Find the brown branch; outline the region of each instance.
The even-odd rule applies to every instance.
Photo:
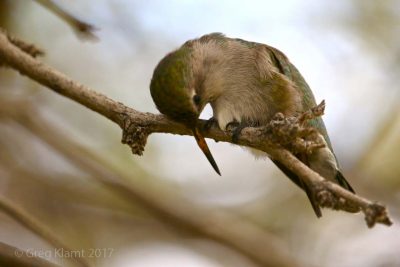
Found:
[[[57,71],[24,53],[9,42],[5,35],[0,32],[0,60],[16,70],[54,91],[79,103],[97,112],[118,124],[123,130],[123,142],[131,146],[133,153],[142,154],[148,134],[158,132],[185,135],[193,134],[181,124],[169,120],[165,116],[139,112],[94,91],[87,87],[76,82]],[[241,145],[252,147],[264,151],[273,158],[279,161],[286,167],[301,177],[314,191],[321,206],[345,210],[350,210],[357,207],[364,212],[368,226],[372,227],[375,223],[391,224],[386,207],[353,194],[326,180],[303,164],[289,152],[274,143],[276,139],[273,130],[275,121],[283,120],[283,127],[292,127],[289,129],[297,129],[301,120],[294,121],[280,115],[266,127],[244,129],[237,143]],[[206,137],[211,138],[217,141],[231,142],[230,134],[215,127],[204,133]],[[297,136],[305,133],[304,129],[294,136],[297,141]],[[300,147],[308,147],[306,142]],[[200,121],[201,125],[206,122]]]
[[[18,222],[42,238],[52,245],[56,248],[61,248],[69,252],[74,251],[66,245],[54,234],[50,230],[35,219],[22,209],[9,201],[4,197],[0,195],[0,209],[16,220]],[[79,257],[71,257],[67,259],[72,260],[78,266],[86,267],[90,266],[83,258]],[[71,255],[75,255],[75,253],[70,253]]]
[[[38,56],[42,56],[44,55],[44,51],[32,44],[27,43],[22,40],[10,35],[5,32],[3,33],[6,34],[9,41],[20,49],[34,58]]]
[[[35,45],[27,43],[15,37],[8,34],[7,32],[0,28],[1,33],[2,33],[7,37],[8,41],[15,45],[17,47],[24,52],[28,54],[33,57],[41,56],[44,55],[44,52],[40,49],[35,46]],[[0,60],[0,67],[5,63]]]
[[[51,262],[41,258],[33,254],[24,251],[4,243],[0,241],[0,266],[26,267],[60,267],[60,266]]]

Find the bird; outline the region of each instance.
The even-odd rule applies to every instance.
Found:
[[[274,47],[260,43],[248,41],[238,38],[230,38],[221,33],[210,33],[195,39],[187,41],[177,49],[167,54],[155,67],[150,84],[150,92],[157,109],[172,120],[183,124],[192,131],[198,145],[205,155],[216,172],[221,175],[218,167],[201,132],[198,120],[200,114],[206,105],[210,104],[213,114],[209,122],[217,125],[222,131],[233,125],[236,136],[245,127],[266,125],[276,113],[281,113],[285,116],[293,116],[316,106],[315,98],[309,86],[296,67],[292,64],[284,53]],[[332,147],[326,128],[322,119],[318,116],[307,123],[316,129],[326,146],[307,155],[303,154],[295,155],[305,164],[324,178],[339,185],[350,192],[356,193],[342,173]],[[289,179],[306,192],[315,213],[318,218],[322,216],[320,207],[308,185],[298,176],[279,162],[272,159],[275,164]]]

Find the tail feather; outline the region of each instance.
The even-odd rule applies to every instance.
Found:
[[[344,177],[340,171],[337,171],[336,177],[335,177],[340,186],[341,186],[347,190],[355,194],[355,191]],[[349,212],[356,213],[360,211],[360,208],[357,206],[353,205],[349,205],[349,202],[348,204],[345,208],[345,210]]]
[[[317,202],[312,192],[305,182],[299,177],[291,171],[284,166],[284,165],[277,161],[273,160],[273,161],[280,170],[292,181],[298,186],[305,191],[313,209],[315,213],[318,218],[322,216],[322,213],[320,207]],[[339,185],[346,189],[347,190],[353,193],[355,193],[354,189],[351,186],[345,178],[340,171],[337,171],[336,177],[335,177]],[[356,207],[348,207],[346,210],[350,212],[358,212],[360,208]]]
[[[312,207],[317,217],[319,218],[323,215],[322,214],[321,210],[312,193],[310,189],[303,180],[291,171],[284,166],[284,165],[277,161],[273,160],[273,161],[276,165],[288,178],[305,191],[308,197]]]
[[[340,171],[337,171],[337,173],[335,179],[338,181],[339,185],[351,192],[355,194],[355,191],[354,190],[348,182]]]

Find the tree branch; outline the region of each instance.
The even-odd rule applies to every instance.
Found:
[[[8,34],[2,29],[0,28],[1,33],[3,33],[7,38],[9,42],[13,44],[21,50],[33,57],[44,55],[44,52],[40,49],[35,46],[36,45],[30,44],[29,44],[15,37]],[[0,60],[0,67],[5,63]]]
[[[87,87],[76,82],[50,67],[31,57],[10,43],[5,34],[0,32],[0,61],[52,90],[81,104],[97,112],[118,124],[123,130],[122,142],[130,146],[134,154],[142,154],[148,135],[152,133],[167,133],[185,135],[192,135],[191,131],[180,124],[172,121],[162,115],[157,115],[139,112],[94,91]],[[263,151],[295,173],[311,186],[321,206],[344,210],[352,210],[356,207],[364,212],[367,224],[370,228],[376,223],[391,225],[391,221],[384,206],[360,197],[347,191],[339,186],[327,181],[318,174],[310,169],[280,145],[276,145],[277,137],[276,132],[281,133],[282,128],[299,131],[294,136],[293,144],[297,143],[300,135],[304,135],[305,129],[298,129],[302,123],[299,119],[283,118],[281,114],[277,114],[276,118],[266,127],[252,128],[245,128],[238,140],[238,144],[255,148]],[[203,135],[216,141],[231,142],[230,134],[213,127]],[[306,150],[308,145],[305,139],[300,139],[304,141],[300,147]],[[311,142],[311,144],[318,148],[318,142]],[[199,123],[204,124],[205,120]]]

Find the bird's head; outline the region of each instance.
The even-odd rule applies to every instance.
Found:
[[[150,86],[151,94],[152,98],[160,112],[166,115],[172,119],[183,124],[193,131],[194,136],[199,146],[217,173],[220,174],[218,167],[207,145],[203,136],[200,132],[197,123],[201,112],[207,103],[202,97],[198,90],[196,82],[196,78],[191,67],[191,48],[187,47],[181,47],[181,48],[165,56],[158,64],[154,71]]]

